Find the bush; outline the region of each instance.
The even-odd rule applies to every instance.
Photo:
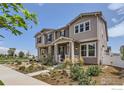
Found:
[[[41,60],[42,64],[45,65],[52,66],[56,64],[57,63],[53,60],[53,56],[51,55],[46,56],[48,57],[42,57]]]
[[[92,77],[88,75],[86,74],[88,73],[84,73],[80,74],[79,78],[78,76],[79,85],[94,85],[96,82],[92,80]]]
[[[0,85],[4,85],[4,84],[0,79]]]
[[[79,65],[75,65],[71,67],[70,72],[71,70],[70,75],[73,80],[75,80],[79,82],[79,85],[90,85],[95,84],[95,81],[92,81],[92,77],[87,74],[83,69],[83,67],[82,69]]]
[[[18,60],[17,65],[21,65],[23,63],[19,61]]]
[[[28,67],[27,66],[28,71],[33,71],[34,69],[34,65],[33,64],[31,65]]]
[[[81,56],[79,59],[79,64],[82,66],[84,64],[84,60]]]
[[[86,73],[90,76],[98,76],[100,74],[101,70],[99,66],[91,66],[87,69]]]
[[[84,73],[84,71],[81,67],[80,69],[80,66],[75,64],[75,65],[72,66],[70,70],[70,75],[73,80],[78,80],[82,73]]]
[[[54,68],[56,69],[64,69],[66,67],[64,63],[57,65],[58,66]]]
[[[21,66],[20,68],[19,66],[19,71],[25,71],[26,67],[25,69],[25,66]]]
[[[72,63],[69,57],[67,57],[64,59],[64,63],[65,67],[68,67],[72,65]]]

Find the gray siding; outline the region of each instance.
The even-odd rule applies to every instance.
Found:
[[[89,17],[84,17],[80,18],[75,22],[69,26],[69,37],[74,38],[80,41],[80,40],[93,38],[97,37],[97,18],[93,16],[87,16]],[[75,34],[74,31],[74,27],[75,25],[85,21],[88,21],[89,19],[90,23],[91,29],[90,27],[91,31],[84,32],[78,33]]]

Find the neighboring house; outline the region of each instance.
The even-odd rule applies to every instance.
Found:
[[[61,28],[57,29],[44,29],[36,34],[35,36],[36,40],[36,47],[38,51],[38,57],[39,59],[48,55],[49,54],[53,55],[54,56],[54,60],[58,62],[63,62],[63,60],[67,57],[68,57],[74,62],[81,57],[83,57],[85,62],[85,64],[102,64],[104,57],[106,54],[108,48],[107,45],[108,37],[107,28],[107,24],[104,18],[103,17],[102,12],[91,12],[89,13],[82,13],[65,26]]]

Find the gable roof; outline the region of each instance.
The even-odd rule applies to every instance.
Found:
[[[98,12],[94,12],[82,13],[80,14],[71,21],[66,25],[58,29],[44,28],[40,31],[41,32],[36,33],[35,37],[39,34],[46,31],[55,31],[63,29],[67,27],[73,23],[74,22],[81,17],[88,16],[99,16],[97,17],[101,18],[101,19],[105,24],[105,26],[107,39],[108,42],[108,34],[107,27],[107,23],[104,18],[101,11],[96,11]]]
[[[80,14],[76,17],[70,22],[66,25],[70,25],[71,24],[79,18],[85,16],[102,16],[102,12],[100,11],[98,12],[94,12],[82,13]]]

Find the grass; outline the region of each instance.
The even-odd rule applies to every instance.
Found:
[[[0,85],[4,85],[4,84],[0,79]]]
[[[8,63],[13,62],[17,62],[15,61],[20,62],[18,61],[22,62],[25,62],[29,60],[28,58],[0,58],[0,64]]]

